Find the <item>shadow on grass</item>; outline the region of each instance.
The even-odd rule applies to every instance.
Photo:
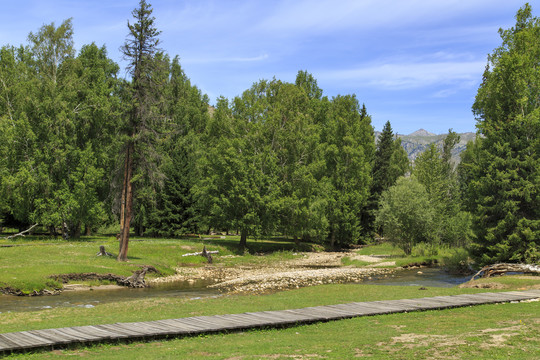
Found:
[[[267,237],[265,238],[248,238],[245,251],[249,252],[251,254],[267,254],[282,251],[312,251],[314,247],[314,244],[308,243],[301,243],[297,246],[291,239],[280,237]],[[241,255],[245,252],[240,247],[239,243],[240,241],[238,236],[233,237],[219,238],[205,237],[201,239],[193,238],[189,238],[190,241],[197,242],[206,245],[222,246],[231,252],[237,255]]]

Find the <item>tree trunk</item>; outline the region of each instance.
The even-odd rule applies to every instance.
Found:
[[[295,245],[297,248],[299,247],[301,242],[300,243],[300,239],[299,237],[295,235],[294,237],[294,241]]]
[[[122,189],[120,209],[120,229],[121,233],[124,227],[124,223],[126,199],[126,192],[127,186],[126,182],[128,177],[128,173],[129,151],[129,145],[126,151],[126,155],[124,169],[123,184]]]
[[[70,234],[72,238],[76,238],[77,239],[81,237],[81,225],[82,224],[78,223],[71,229],[71,234]]]
[[[331,229],[330,244],[330,246],[333,250],[335,246],[335,231],[333,227]]]
[[[126,152],[126,177],[124,181],[125,190],[123,188],[123,193],[125,192],[125,207],[123,221],[123,226],[121,230],[120,245],[117,261],[127,261],[127,257],[129,238],[130,226],[132,215],[132,207],[133,193],[131,179],[132,181],[133,163],[133,159],[134,145],[131,141],[128,145]]]
[[[90,236],[92,234],[92,230],[90,225],[86,224],[85,227],[85,234],[86,236]]]
[[[241,236],[239,245],[240,247],[241,252],[242,250],[243,252],[246,247],[247,243],[247,230],[241,230]]]

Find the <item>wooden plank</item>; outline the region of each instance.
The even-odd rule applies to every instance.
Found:
[[[325,320],[342,319],[346,317],[341,312],[333,311],[329,309],[321,307],[322,308],[310,308],[296,309],[291,311],[301,314],[310,316],[314,319]]]
[[[4,335],[6,334],[0,334],[0,348],[3,350],[18,349],[22,347],[16,342],[5,336]]]
[[[15,344],[16,344],[16,348],[21,349],[26,349],[33,348],[35,347],[33,341],[29,340],[28,337],[27,337],[16,332],[12,332],[14,333],[6,333],[2,334],[4,339],[6,339]]]
[[[35,345],[35,347],[40,347],[52,345],[58,342],[54,341],[53,341],[49,339],[32,333],[28,331],[23,331],[18,333],[20,334],[27,337],[29,341],[32,341]]]
[[[244,313],[242,317],[246,322],[248,324],[253,327],[257,327],[268,326],[274,324],[275,318],[275,317],[270,316],[258,313]]]
[[[109,332],[103,329],[99,329],[92,326],[78,326],[76,327],[71,327],[70,330],[72,331],[79,332],[81,335],[86,337],[89,341],[102,340],[110,340],[112,334]]]
[[[219,323],[219,321],[215,321],[211,319],[207,319],[195,317],[189,317],[191,318],[186,318],[182,320],[187,324],[188,324],[194,328],[194,331],[200,332],[209,331],[219,330],[221,327]]]
[[[419,310],[422,306],[415,300],[409,300],[406,299],[402,300],[392,300],[382,301],[376,302],[383,306],[387,305],[387,308],[392,310],[392,313],[406,312]]]
[[[21,332],[0,334],[0,352],[29,349],[80,342],[95,342],[114,339],[139,338],[157,336],[207,333],[221,330],[244,329],[265,326],[277,326],[286,324],[307,323],[324,320],[334,320],[359,316],[391,313],[420,310],[439,309],[481,304],[508,302],[540,298],[540,290],[530,290],[495,293],[482,293],[432,297],[426,298],[362,302],[311,307],[287,310],[254,312],[208,316],[203,316],[142,322],[121,323],[26,331]]]
[[[55,330],[77,338],[80,339],[77,341],[84,342],[93,341],[99,339],[97,336],[88,334],[84,332],[79,331],[76,329],[68,327],[56,329]]]
[[[163,323],[175,328],[176,334],[179,335],[189,334],[193,332],[192,328],[178,321],[170,319],[165,319],[167,320],[158,320],[158,322]]]
[[[79,342],[80,338],[75,337],[71,335],[66,334],[55,329],[44,329],[42,330],[33,330],[29,332],[37,335],[51,340],[55,340],[57,344],[69,344],[75,342]]]
[[[266,316],[272,319],[279,318],[283,319],[283,320],[291,323],[304,322],[305,320],[309,320],[312,319],[312,315],[307,315],[295,313],[290,311],[291,310],[281,310],[279,311],[266,311],[260,312],[258,313],[262,316]]]
[[[173,324],[177,324],[175,325],[179,327],[179,332],[182,332],[186,334],[190,334],[195,332],[198,331],[198,327],[192,325],[186,322],[181,319],[171,319],[169,320],[160,320],[160,322],[170,322]]]
[[[207,331],[212,332],[221,330],[221,326],[222,322],[219,318],[215,318],[215,316],[201,316],[199,317],[193,317],[182,319],[184,321],[195,329],[194,331],[201,332]]]
[[[247,324],[243,321],[237,319],[232,316],[222,315],[216,315],[215,317],[217,323],[222,325],[224,330],[234,330],[245,329]]]
[[[398,312],[403,312],[402,307],[382,304],[374,302],[367,302],[365,303],[357,303],[359,309],[358,311],[359,315],[387,314]]]
[[[140,338],[146,336],[147,332],[144,330],[140,328],[135,328],[128,323],[116,323],[108,326],[111,330],[112,331],[117,331],[119,335],[120,334],[124,334],[128,335],[129,338]]]
[[[124,338],[136,337],[142,333],[140,332],[129,329],[129,327],[122,327],[121,325],[117,324],[103,324],[101,325],[97,325],[94,327],[108,331],[114,334],[115,334],[115,338],[121,339]]]
[[[160,329],[159,325],[155,326],[152,325],[148,323],[142,322],[132,322],[130,323],[126,323],[124,327],[125,328],[127,328],[132,329],[136,331],[140,331],[144,336],[156,336],[163,335],[164,331],[162,327]]]
[[[357,316],[359,308],[355,306],[348,304],[339,304],[335,305],[330,305],[326,306],[343,312],[348,316]],[[362,309],[361,307],[360,310]]]
[[[464,306],[468,305],[469,302],[465,299],[461,298],[454,298],[451,296],[436,296],[438,297],[426,298],[421,299],[427,304],[440,304],[440,308],[447,308],[460,306]]]

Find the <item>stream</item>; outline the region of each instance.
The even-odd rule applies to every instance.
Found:
[[[91,308],[101,304],[145,298],[164,297],[175,297],[191,299],[198,299],[221,296],[217,290],[207,288],[211,281],[183,282],[164,283],[150,288],[138,289],[123,288],[117,289],[106,289],[78,291],[65,291],[58,295],[25,297],[5,295],[0,295],[0,313],[9,312],[32,311],[62,307],[72,307]],[[358,284],[437,287],[451,287],[456,286],[469,280],[471,276],[457,276],[449,274],[440,268],[424,268],[399,271],[388,277],[374,278],[370,280],[365,280]]]

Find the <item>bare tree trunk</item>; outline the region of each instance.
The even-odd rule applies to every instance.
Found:
[[[127,147],[126,160],[126,178],[124,179],[125,191],[125,207],[123,221],[123,226],[121,230],[120,245],[119,254],[117,260],[120,261],[127,261],[127,255],[129,239],[130,226],[132,214],[132,203],[133,197],[132,186],[131,179],[132,181],[133,163],[133,149],[134,145],[131,141]],[[123,191],[124,194],[124,188]]]
[[[128,173],[129,151],[129,145],[126,149],[126,153],[124,169],[123,184],[122,189],[120,215],[120,229],[121,233],[124,227],[124,223],[126,199],[126,192],[127,186],[126,182],[128,177]]]
[[[240,250],[242,251],[246,248],[247,242],[247,230],[241,230],[241,237],[239,247],[240,245]]]
[[[335,246],[335,231],[333,227],[333,225],[331,229],[330,246],[333,250]]]

